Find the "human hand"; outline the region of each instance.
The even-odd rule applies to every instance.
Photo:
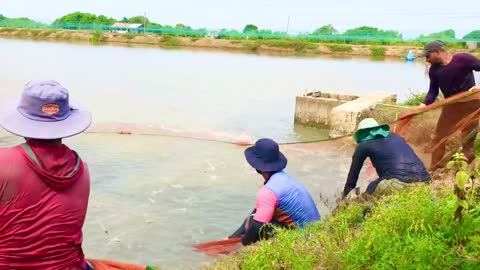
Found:
[[[426,105],[424,103],[420,103],[419,107],[426,107]]]

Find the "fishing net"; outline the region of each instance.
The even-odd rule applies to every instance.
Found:
[[[445,165],[455,152],[462,150],[468,160],[473,161],[475,154],[474,147],[477,134],[480,114],[480,88],[474,88],[445,99],[440,100],[428,106],[420,107],[413,107],[410,112],[400,116],[395,121],[388,123],[378,119],[381,124],[389,124],[391,131],[401,136],[411,146],[427,168],[432,171]],[[240,239],[235,239],[207,242],[194,246],[194,250],[210,255],[227,254],[234,251],[240,247]],[[353,151],[355,144],[351,134],[338,139],[312,142],[299,142],[290,144],[301,144],[316,150],[331,148],[349,148]],[[368,158],[364,165],[367,177],[371,179],[377,177],[375,169]]]
[[[211,255],[228,254],[236,250],[240,247],[241,247],[241,239],[240,237],[237,237],[229,239],[207,242],[198,244],[193,247],[195,251],[197,251],[202,252],[208,255]]]
[[[132,264],[115,261],[105,260],[91,259],[87,259],[87,261],[93,269],[98,270],[151,270],[157,269],[149,266],[143,266]]]
[[[478,124],[480,112],[480,88],[473,88],[468,91],[456,95],[436,102],[428,106],[418,108],[407,114],[400,117],[399,120],[391,124],[392,131],[402,136],[415,151],[424,163],[426,167],[432,171],[445,165],[445,164],[455,152],[462,150],[468,160],[471,161],[474,159],[474,145],[478,131]]]

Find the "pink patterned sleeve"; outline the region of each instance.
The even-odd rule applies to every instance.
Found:
[[[276,195],[270,190],[264,187],[263,187],[257,192],[256,205],[256,212],[254,216],[254,220],[260,222],[264,223],[268,223],[272,220],[275,210],[278,205],[278,199]]]

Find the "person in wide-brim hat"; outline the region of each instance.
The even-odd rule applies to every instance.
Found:
[[[353,136],[357,144],[352,160],[346,183],[342,193],[342,199],[346,198],[351,192],[350,198],[358,195],[357,181],[365,160],[369,157],[379,177],[379,178],[369,184],[366,190],[366,194],[387,194],[406,187],[426,182],[430,180],[430,176],[422,162],[410,146],[398,135],[390,132],[389,126],[385,124],[381,125],[373,118],[366,118],[360,122]],[[355,192],[350,191],[355,190]]]
[[[388,124],[379,125],[377,121],[375,119],[371,118],[366,118],[360,122],[355,133],[354,134],[354,138],[357,143],[373,139],[379,137],[388,137],[390,128]]]
[[[6,130],[16,135],[27,138],[40,139],[56,139],[70,137],[83,132],[90,126],[92,120],[90,112],[73,105],[70,103],[68,90],[55,81],[34,81],[27,83],[20,99],[16,99],[5,103],[1,106],[0,126]]]
[[[0,194],[0,222],[3,232],[0,236],[2,247],[2,263],[18,269],[88,269],[82,249],[82,227],[85,220],[90,189],[90,179],[88,168],[78,154],[62,143],[62,139],[81,133],[88,128],[92,120],[90,112],[71,105],[69,98],[69,91],[56,81],[31,81],[25,85],[21,98],[0,105],[0,126],[18,136],[24,137],[26,142],[14,147],[0,148],[0,187],[7,187]]]
[[[320,215],[312,198],[308,192],[301,184],[284,172],[288,162],[284,154],[280,152],[278,143],[270,139],[264,138],[257,141],[254,146],[249,147],[245,151],[245,157],[247,161],[262,177],[265,185],[257,192],[256,207],[251,214],[243,223],[238,230],[228,237],[242,237],[242,244],[247,245],[253,243],[259,240],[268,238],[272,232],[271,227],[263,225],[270,224],[281,227],[292,228],[303,227],[307,224],[316,221],[320,219]],[[268,228],[264,230],[261,228]]]
[[[288,161],[284,154],[280,152],[278,144],[274,141],[270,139],[261,139],[256,142],[254,146],[250,147],[245,150],[245,156],[248,163],[255,169],[262,172],[276,172],[285,169],[287,165]]]

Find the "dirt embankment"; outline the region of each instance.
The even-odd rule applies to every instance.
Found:
[[[152,47],[173,48],[179,47],[192,48],[202,48],[216,50],[225,50],[265,54],[284,55],[288,56],[295,55],[313,56],[320,55],[357,56],[397,57],[402,58],[411,50],[416,54],[421,52],[421,47],[409,46],[390,46],[368,45],[341,44],[319,43],[289,40],[236,40],[218,39],[211,37],[185,37],[167,36],[148,34],[140,34],[84,31],[78,30],[36,29],[16,28],[0,27],[0,37],[22,39],[79,42],[94,44],[100,44],[105,43],[123,45],[140,45]],[[480,57],[480,50],[473,53]]]

